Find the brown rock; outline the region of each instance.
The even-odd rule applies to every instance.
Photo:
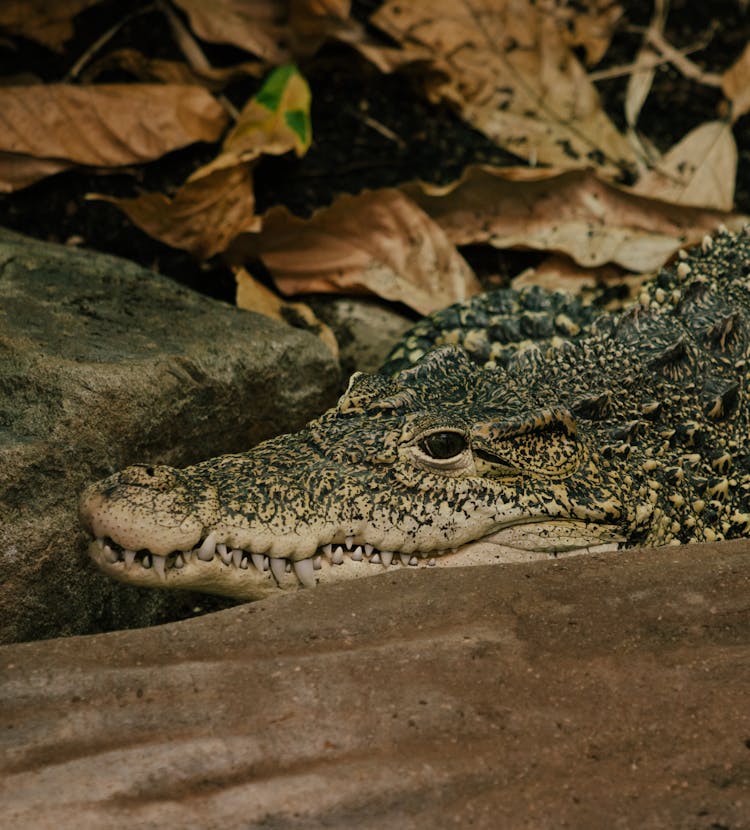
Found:
[[[455,569],[395,569],[379,577],[299,593],[156,628],[0,648],[0,802],[7,827],[50,828],[366,828],[670,828],[748,828],[750,817],[750,544],[743,541],[526,564]]]
[[[101,577],[88,562],[77,518],[77,498],[85,485],[137,460],[182,465],[227,452],[244,450],[277,432],[296,429],[335,401],[339,380],[338,365],[316,337],[199,295],[149,271],[118,258],[46,244],[0,230],[0,638],[1,642],[147,624],[185,614],[195,603],[194,597],[139,591]]]

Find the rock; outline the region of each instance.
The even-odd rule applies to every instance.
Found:
[[[55,828],[250,827],[289,828],[579,828],[747,828],[750,803],[750,544],[738,542],[572,558],[563,561],[456,569],[397,570],[378,577],[305,591],[161,627],[0,648],[0,801],[7,827]]]
[[[339,380],[338,365],[316,337],[201,296],[147,270],[117,258],[43,243],[0,231],[0,584],[0,642],[143,625],[185,615],[195,603],[195,597],[138,591],[102,578],[87,560],[76,514],[77,497],[86,484],[137,460],[180,466],[226,452],[243,450],[278,432],[296,429],[335,401]]]
[[[373,373],[379,369],[393,346],[407,330],[414,324],[413,320],[385,306],[378,300],[321,295],[308,300],[318,317],[326,323],[334,332],[339,345],[341,365],[346,375],[358,371]]]

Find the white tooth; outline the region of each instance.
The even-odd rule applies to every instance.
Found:
[[[113,563],[117,562],[119,558],[116,552],[115,553],[109,545],[103,545],[103,553],[105,561],[109,563]]]
[[[267,566],[265,561],[268,557],[264,557],[262,554],[254,553],[250,554],[252,562],[256,569],[260,572],[267,570]]]
[[[353,537],[346,537],[345,541],[345,545],[348,550],[351,550],[353,546]]]
[[[373,552],[374,551],[374,547],[373,546],[369,544],[365,544],[364,547],[364,551],[366,556],[370,556]]]
[[[342,546],[338,545],[333,549],[332,558],[332,564],[339,565],[343,564],[344,559],[343,555],[344,551]]]
[[[392,551],[380,551],[380,559],[387,568],[391,564],[394,554]]]
[[[192,560],[193,554],[193,550],[188,550],[190,551],[184,551],[183,550],[182,555],[185,561],[185,563],[190,563]]]
[[[151,567],[151,558],[150,554],[145,554],[142,559],[141,562],[142,567],[147,569]]]
[[[286,560],[282,558],[272,558],[270,560],[270,568],[274,577],[279,585],[282,581],[286,571]]]
[[[230,565],[232,560],[232,556],[227,550],[226,544],[222,543],[216,545],[216,551],[225,565]]]
[[[291,562],[287,560],[286,563],[285,568],[285,572],[287,573],[291,573],[292,569],[292,567]]]
[[[419,562],[418,557],[414,555],[409,559],[409,565],[412,566],[417,566]]]
[[[124,550],[123,555],[126,569],[130,568],[134,561],[136,556],[136,552],[132,550]]]
[[[270,557],[265,555],[264,555],[263,559],[262,570],[264,571],[268,571],[270,566]]]
[[[249,560],[247,555],[244,555],[241,560],[240,562],[240,566],[238,566],[242,569],[248,569],[249,565]]]
[[[323,546],[322,547],[321,549],[324,555],[330,556],[332,552],[333,548],[332,544],[327,544]]]
[[[381,563],[381,559],[379,553],[375,553],[370,557],[369,562],[372,564],[379,564]]]
[[[437,565],[436,558],[433,557],[428,560],[428,566],[433,567]]]
[[[242,560],[245,553],[242,549],[233,549],[230,553],[231,560],[236,568],[241,567]]]
[[[320,570],[322,567],[322,556],[318,555],[313,558],[313,566],[314,570]]]
[[[293,562],[293,566],[295,574],[302,585],[308,588],[315,587],[316,583],[314,575],[314,566],[311,558]]]
[[[362,546],[357,546],[351,553],[350,558],[354,561],[362,561],[363,557],[363,551]]]
[[[410,558],[408,554],[401,552],[399,555],[401,562],[403,566],[408,566]]]
[[[153,568],[157,573],[162,581],[166,580],[165,570],[166,564],[166,557],[154,554],[153,557]]]
[[[212,561],[216,547],[216,534],[212,532],[206,538],[200,547],[197,551],[198,558],[204,561]]]
[[[182,554],[178,554],[175,558],[173,567],[177,569],[183,568],[185,564],[184,559]]]

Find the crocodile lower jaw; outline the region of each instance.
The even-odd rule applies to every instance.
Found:
[[[618,549],[620,541],[610,528],[567,523],[560,525],[567,531],[565,539],[556,541],[549,522],[505,528],[492,535],[452,550],[406,554],[380,551],[369,545],[359,545],[347,540],[344,544],[324,545],[314,557],[295,561],[229,549],[208,537],[201,546],[191,551],[161,556],[145,551],[125,551],[110,540],[96,539],[89,544],[89,554],[100,569],[118,580],[138,586],[183,589],[223,595],[242,600],[258,600],[287,590],[339,582],[391,572],[396,568],[441,567],[458,567],[532,561],[560,556],[613,551]]]

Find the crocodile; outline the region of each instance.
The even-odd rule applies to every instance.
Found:
[[[355,374],[337,405],[299,431],[268,440],[245,453],[220,456],[183,469],[139,463],[90,486],[80,498],[80,516],[91,538],[90,556],[104,572],[133,585],[200,590],[252,601],[285,591],[409,568],[463,566],[750,536],[750,409],[747,398],[750,325],[750,235],[721,230],[656,275],[623,311],[598,313],[560,295],[509,292],[455,307],[418,325],[393,351],[379,374]],[[525,326],[507,312],[524,306]],[[494,304],[502,325],[486,310]]]

